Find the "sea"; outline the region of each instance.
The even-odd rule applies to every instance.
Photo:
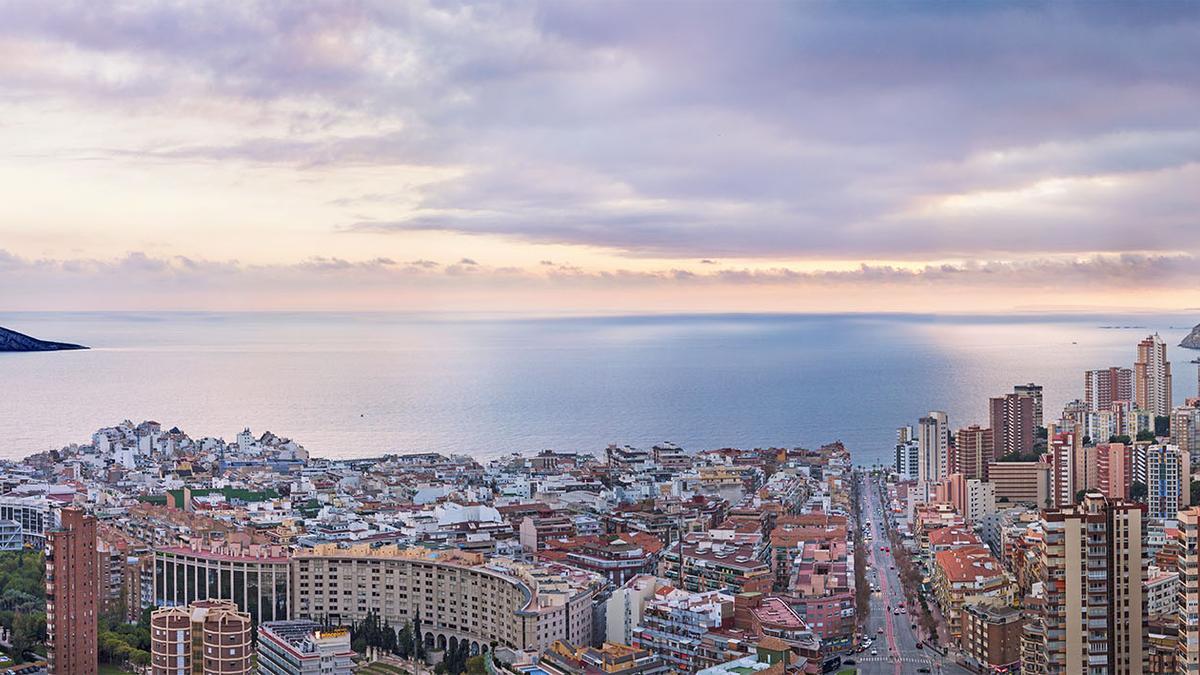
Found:
[[[88,351],[0,354],[0,458],[14,458],[89,440],[95,430],[127,420],[154,420],[192,435],[232,438],[244,428],[295,439],[315,456],[349,458],[422,451],[468,454],[483,460],[514,452],[565,451],[601,453],[608,444],[650,445],[670,441],[690,451],[726,447],[815,447],[837,440],[846,444],[858,464],[890,463],[897,429],[933,409],[947,411],[953,428],[987,421],[987,399],[1028,381],[1044,385],[1046,418],[1055,418],[1065,402],[1083,396],[1083,371],[1115,365],[1132,367],[1138,340],[1157,331],[1169,345],[1176,401],[1197,395],[1196,352],[1175,347],[1199,317],[1194,314],[1112,316],[1060,314],[977,316],[898,314],[527,316],[484,314],[134,312],[0,313],[0,325],[44,339],[89,344]]]

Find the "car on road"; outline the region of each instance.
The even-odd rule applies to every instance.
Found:
[[[927,667],[919,667],[916,672],[919,673],[929,673],[931,672],[929,668]]]
[[[856,665],[857,663],[856,659],[851,658],[847,658],[842,661],[843,665]]]
[[[880,627],[877,631],[878,634],[883,634],[884,632],[884,628]]]
[[[923,643],[919,641],[915,645],[917,649],[923,649]]]
[[[873,649],[872,649],[870,653],[873,656],[877,656],[878,654],[877,650]]]

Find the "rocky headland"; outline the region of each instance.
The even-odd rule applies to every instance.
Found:
[[[0,352],[30,352],[89,349],[85,346],[69,343],[45,341],[14,331],[0,327]]]

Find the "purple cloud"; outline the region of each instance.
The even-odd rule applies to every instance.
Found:
[[[137,147],[106,147],[98,152],[132,161],[242,163],[313,170],[345,167],[454,169],[453,176],[399,196],[353,189],[331,203],[348,211],[331,229],[349,232],[441,231],[502,236],[524,241],[609,247],[633,256],[906,259],[1035,257],[1061,253],[1200,252],[1200,76],[1200,6],[1191,3],[1083,4],[739,3],[583,2],[518,5],[363,2],[122,4],[17,2],[0,9],[0,43],[75,56],[48,64],[34,59],[0,66],[0,89],[7,100],[62,99],[169,120],[189,113],[189,101],[210,100],[252,111],[275,124],[248,138],[173,139],[169,125]],[[309,261],[309,266],[336,267],[341,261]]]

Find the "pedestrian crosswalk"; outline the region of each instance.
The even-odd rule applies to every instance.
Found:
[[[915,655],[901,655],[900,662],[908,664],[919,665],[932,666],[934,662],[930,657]],[[895,663],[897,658],[886,656],[869,656],[863,657],[855,656],[854,659],[859,663]]]

